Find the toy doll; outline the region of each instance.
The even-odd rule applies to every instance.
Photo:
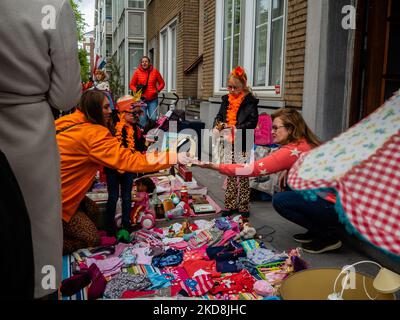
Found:
[[[153,181],[149,178],[142,178],[136,181],[136,191],[137,192],[133,193],[132,200],[134,203],[131,213],[131,225],[141,224],[142,228],[150,229],[154,226],[155,222],[155,218],[154,213],[150,210],[149,199],[149,195],[155,191],[156,187]]]

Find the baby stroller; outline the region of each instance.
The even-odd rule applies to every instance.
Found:
[[[169,122],[172,121],[176,121],[178,124],[178,130],[180,129],[179,126],[184,120],[185,122],[185,111],[176,109],[176,107],[180,99],[178,95],[174,93],[175,98],[166,98],[164,93],[162,99],[162,100],[159,105],[164,105],[169,107],[168,112],[157,121],[157,129],[163,130],[164,131],[168,131],[169,127]],[[167,99],[167,100],[171,100],[174,101],[170,104],[163,102]]]

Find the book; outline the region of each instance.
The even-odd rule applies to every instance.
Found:
[[[211,204],[192,204],[193,210],[195,214],[205,214],[214,213],[216,212],[214,208]]]

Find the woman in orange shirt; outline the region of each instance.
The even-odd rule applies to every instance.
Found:
[[[177,153],[151,153],[143,154],[139,152],[134,152],[122,146],[116,137],[113,137],[106,125],[110,118],[111,112],[109,101],[103,92],[94,89],[83,94],[78,108],[75,113],[62,117],[56,121],[57,140],[61,157],[62,210],[64,237],[64,253],[71,253],[81,248],[99,246],[99,238],[96,226],[85,213],[78,209],[81,202],[92,184],[97,171],[103,166],[128,172],[139,173],[154,172],[168,168],[178,161]],[[183,154],[178,156],[180,162],[187,163],[188,158]]]

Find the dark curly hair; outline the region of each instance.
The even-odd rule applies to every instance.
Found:
[[[136,185],[142,185],[146,187],[148,193],[153,193],[156,188],[156,186],[152,179],[150,178],[140,178],[140,179],[136,181]]]

